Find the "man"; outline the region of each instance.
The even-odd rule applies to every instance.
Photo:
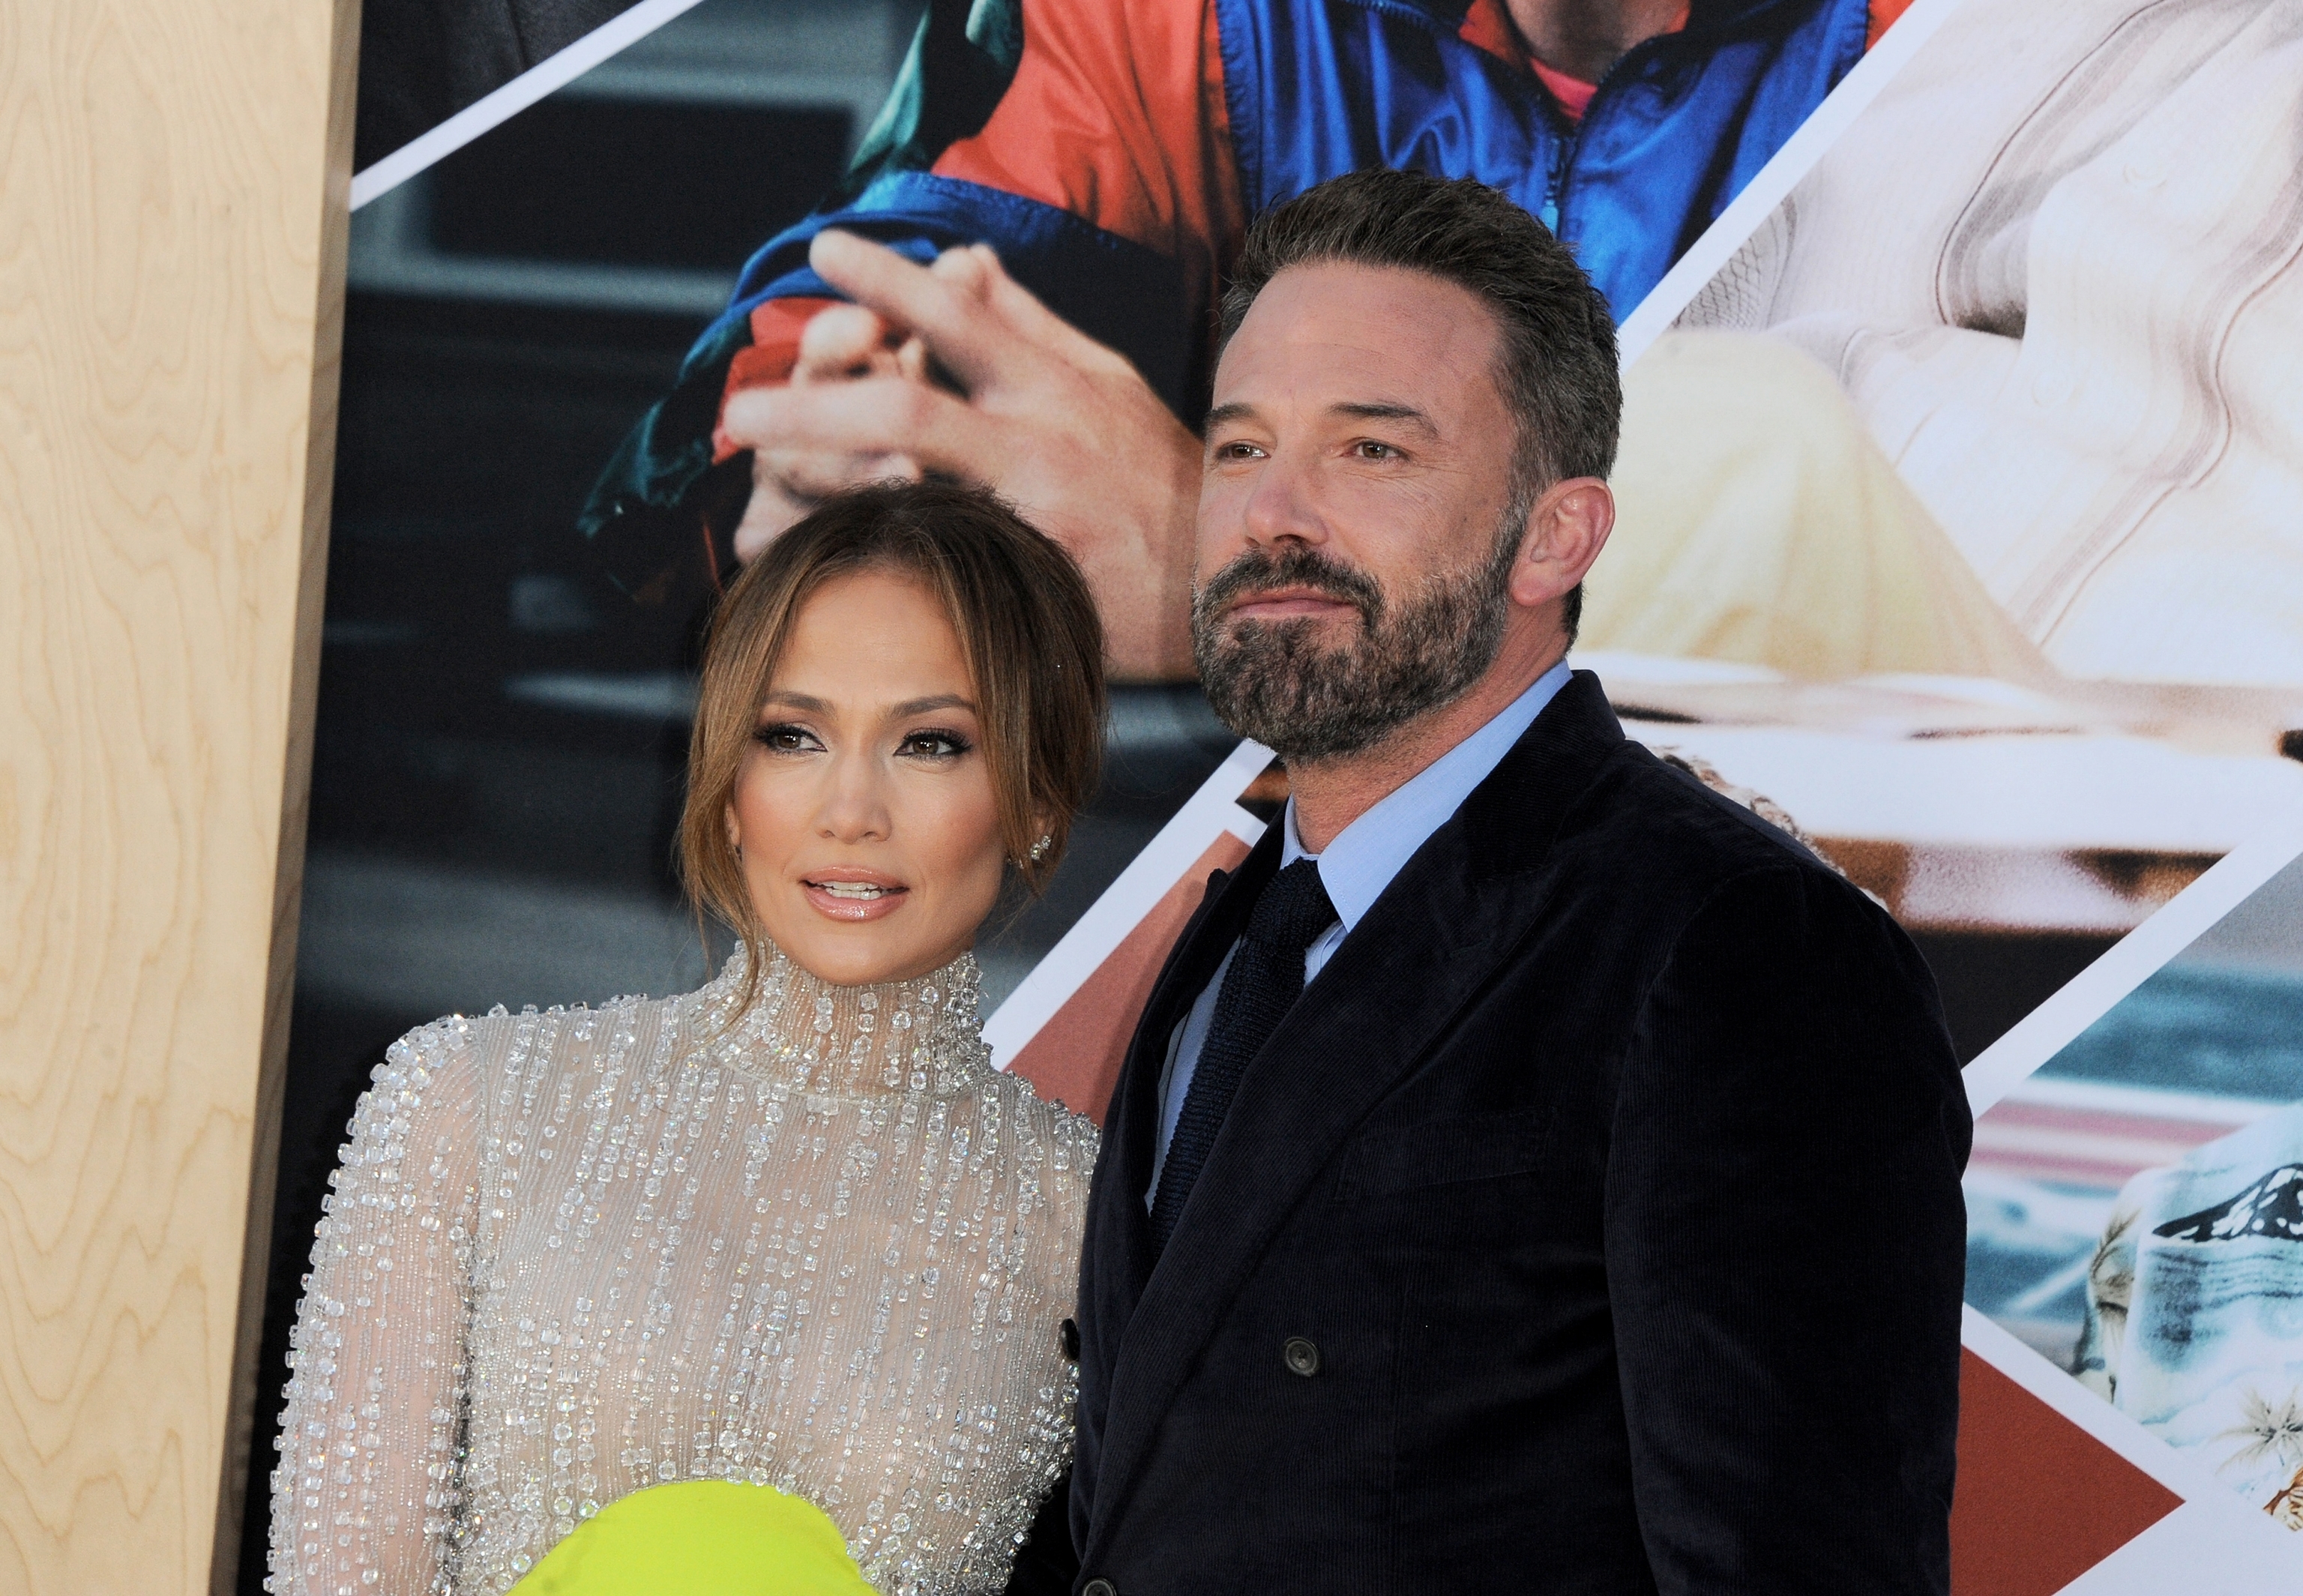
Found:
[[[1079,556],[1104,613],[1118,675],[1155,680],[1190,674],[1185,601],[1210,312],[1248,216],[1346,171],[1384,165],[1479,178],[1539,213],[1573,247],[1619,315],[1629,312],[1853,65],[1908,0],[933,0],[894,93],[864,142],[843,191],[763,248],[745,269],[729,308],[698,340],[672,393],[642,421],[596,486],[581,528],[621,587],[658,603],[747,557],[830,488],[876,475],[939,469],[998,488]],[[996,251],[1006,291],[924,326],[908,301],[929,292],[924,263],[981,242]],[[883,347],[915,334],[950,383],[929,388]]]
[[[1078,1309],[1078,1450],[1068,1504],[1083,1596],[1153,1592],[1940,1592],[1946,1590],[1970,1115],[1928,971],[1889,916],[1810,853],[1624,739],[1593,677],[1566,668],[1582,578],[1607,539],[1618,392],[1607,309],[1560,244],[1504,197],[1472,183],[1372,171],[1318,186],[1252,228],[1224,312],[1197,526],[1194,654],[1217,713],[1286,758],[1293,796],[1239,872],[1217,877],[1153,988],[1111,1105],[1092,1200]]]

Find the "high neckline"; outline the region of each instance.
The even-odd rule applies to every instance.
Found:
[[[734,1013],[747,980],[748,950],[739,943],[716,978],[696,992],[705,1047],[713,1056],[804,1093],[878,1099],[912,1094],[946,1095],[972,1088],[992,1071],[979,1023],[980,969],[971,952],[927,975],[903,981],[844,987],[820,980],[770,944],[756,998],[740,1018]]]

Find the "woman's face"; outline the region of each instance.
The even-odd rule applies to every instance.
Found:
[[[769,936],[789,958],[820,979],[847,986],[911,978],[940,968],[969,947],[1001,889],[1003,853],[991,777],[983,752],[974,691],[957,634],[934,595],[905,575],[872,570],[835,579],[817,590],[797,615],[765,696],[726,817],[755,911]]]

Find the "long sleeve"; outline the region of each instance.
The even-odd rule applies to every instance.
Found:
[[[351,1136],[316,1233],[312,1269],[290,1344],[291,1373],[272,1485],[271,1591],[277,1596],[415,1596],[450,1590],[460,1482],[457,1457],[463,1405],[472,1259],[476,1245],[482,1108],[470,1021],[451,1018],[417,1031],[392,1046],[356,1110]]]
[[[1642,1006],[1623,1070],[1611,1134],[1606,1201],[1606,1258],[1641,1533],[1659,1591],[1670,1596],[1714,1592],[1936,1593],[1946,1589],[1965,1232],[1960,1186],[1970,1127],[1959,1072],[1924,964],[1892,921],[1845,885],[1788,867],[1751,872],[1725,882],[1684,929]]]

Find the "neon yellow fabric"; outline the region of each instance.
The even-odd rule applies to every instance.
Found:
[[[718,1480],[669,1482],[634,1492],[610,1504],[553,1547],[514,1588],[513,1596],[872,1596],[834,1522],[814,1505],[772,1488]]]

